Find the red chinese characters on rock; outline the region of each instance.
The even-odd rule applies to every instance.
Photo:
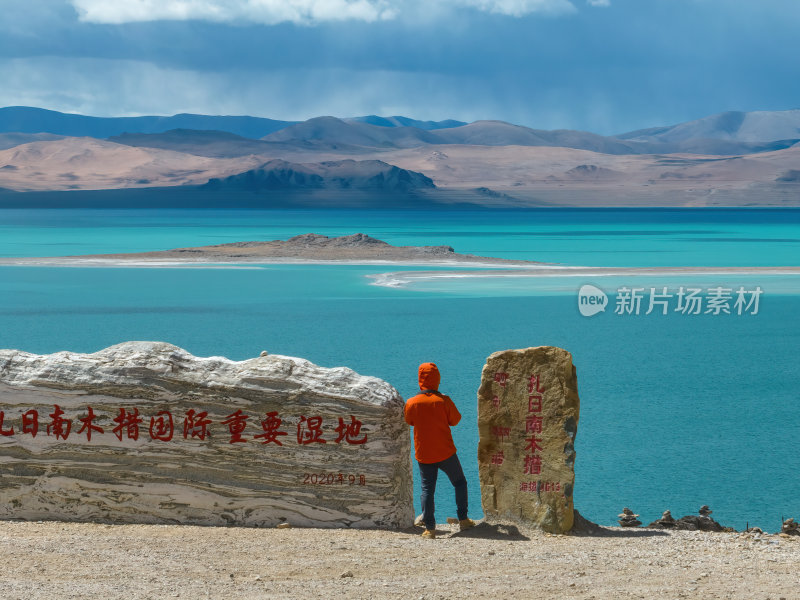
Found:
[[[530,376],[528,386],[528,393],[531,394],[536,393],[540,394],[544,393],[545,389],[541,387],[540,377],[537,373]]]
[[[542,438],[538,438],[534,435],[527,439],[527,444],[525,450],[531,452],[529,453],[534,454],[538,451],[542,451],[542,447],[538,445]]]
[[[542,492],[560,492],[562,488],[560,482],[527,481],[529,482],[520,482],[520,491],[537,493]]]
[[[505,441],[510,435],[511,427],[495,426],[492,429],[492,434],[501,442]]]
[[[119,408],[119,413],[112,421],[118,425],[112,431],[121,442],[124,436],[135,441],[139,439],[139,424],[144,420],[139,415],[139,409],[134,407],[130,413],[123,408]]]
[[[334,442],[337,443],[341,443],[344,439],[348,444],[357,445],[365,444],[367,440],[366,433],[360,438],[358,437],[361,429],[362,423],[352,415],[350,415],[351,423],[345,423],[344,419],[339,417],[339,424],[334,430],[338,435]]]
[[[221,423],[228,426],[230,434],[229,444],[244,442],[248,442],[242,435],[242,434],[246,428],[246,422],[249,418],[249,416],[243,414],[240,408],[239,409],[224,419]]]
[[[525,459],[523,472],[526,474],[530,474],[537,475],[541,473],[542,464],[541,455],[526,455]]]
[[[334,443],[360,446],[367,443],[368,435],[363,430],[363,423],[352,414],[348,418],[338,417],[338,425],[329,427],[336,437],[325,439],[324,417],[300,415],[297,425],[297,443],[301,445]],[[125,438],[138,442],[145,419],[137,407],[118,409],[118,414],[111,420],[115,425],[110,431],[121,443]],[[211,437],[211,428],[214,424],[207,411],[191,409],[185,413],[183,420],[183,438],[187,440],[197,439],[202,442]],[[21,414],[21,427],[16,431],[6,411],[0,409],[0,436],[30,435],[35,438],[39,432],[39,413],[33,408]],[[253,440],[259,441],[263,445],[274,444],[281,447],[285,444],[280,438],[289,434],[281,429],[284,421],[276,411],[269,411],[260,422],[262,431],[252,436]],[[173,440],[175,431],[175,418],[169,410],[162,410],[149,418],[149,438],[154,441],[169,442]],[[227,427],[230,444],[245,443],[251,440],[245,435],[250,417],[239,409],[217,423]],[[54,405],[46,431],[46,435],[61,440],[67,440],[72,432],[73,420],[65,417],[65,411],[58,405]],[[77,435],[86,434],[86,442],[91,442],[93,435],[105,435],[105,429],[96,423],[99,419],[92,406],[88,406],[86,415],[76,419],[81,425],[77,431]]]
[[[539,374],[532,374],[529,378],[527,387],[528,399],[528,412],[525,423],[525,434],[532,434],[526,438],[525,454],[523,466],[523,474],[541,475],[542,467],[542,459],[539,453],[543,448],[539,445],[543,438],[534,435],[543,431],[542,404],[544,389],[541,384]]]
[[[22,414],[22,427],[21,432],[24,434],[28,434],[35,438],[39,429],[39,420],[38,411],[31,409]]]
[[[500,385],[500,387],[505,387],[508,380],[508,373],[502,372],[496,372],[494,375],[494,381]]]
[[[534,415],[530,415],[526,417],[526,433],[542,433],[542,427],[543,421],[542,417]]]
[[[264,440],[262,444],[274,443],[279,446],[283,446],[282,442],[278,439],[278,436],[285,436],[289,434],[284,431],[280,431],[280,427],[282,423],[282,419],[278,415],[277,411],[266,412],[266,418],[261,421],[263,433],[253,436],[257,439],[263,438]]]
[[[70,433],[72,426],[72,421],[68,419],[64,419],[62,416],[64,412],[59,405],[54,405],[54,411],[50,414],[51,422],[47,427],[47,436],[51,435],[51,433],[58,439],[66,440]]]
[[[78,435],[86,431],[87,442],[90,442],[93,431],[103,435],[104,431],[100,426],[92,424],[96,417],[91,406],[87,406],[87,416],[78,419],[84,425],[77,431]]]
[[[184,428],[183,435],[184,439],[193,438],[197,437],[201,440],[205,440],[208,435],[208,426],[212,421],[207,418],[208,414],[207,411],[198,412],[191,408],[186,414],[184,422]]]
[[[162,410],[150,419],[149,433],[151,440],[167,442],[171,441],[174,434],[174,423],[172,415],[169,411]]]
[[[261,421],[263,433],[254,436],[255,439],[263,438],[264,440],[262,444],[274,443],[279,446],[283,446],[282,442],[278,439],[278,436],[285,436],[289,434],[284,431],[280,431],[280,427],[282,423],[282,419],[278,417],[277,411],[266,412],[266,418]]]
[[[313,443],[328,443],[322,437],[322,418],[318,416],[308,417],[302,415],[297,426],[297,443],[301,445],[307,445]]]

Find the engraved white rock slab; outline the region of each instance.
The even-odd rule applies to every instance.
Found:
[[[12,350],[0,350],[0,518],[45,519],[140,523],[183,523],[215,525],[273,526],[283,522],[313,527],[402,528],[412,525],[413,513],[409,431],[403,419],[403,400],[392,386],[378,378],[362,376],[346,368],[322,368],[300,358],[269,355],[238,362],[221,357],[198,358],[175,346],[158,342],[127,342],[90,355],[62,352],[43,356]]]

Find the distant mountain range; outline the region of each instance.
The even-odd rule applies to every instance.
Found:
[[[292,124],[293,122],[246,116],[213,116],[189,114],[181,114],[170,116],[115,117],[109,118],[70,114],[30,107],[0,107],[0,133],[8,132],[25,133],[50,133],[64,136],[106,138],[126,133],[159,133],[173,129],[218,130],[230,132],[244,137],[259,138]]]
[[[194,130],[211,130],[228,132],[246,138],[258,139],[291,125],[297,122],[246,116],[217,116],[190,114],[179,114],[171,116],[111,117],[96,117],[65,113],[32,107],[0,107],[0,133],[46,133],[64,136],[106,138],[129,133],[162,133],[173,129]],[[383,127],[413,127],[426,130],[460,126],[463,122],[451,120],[437,122],[416,120],[398,116],[385,118],[372,115],[349,119],[350,121],[371,124]]]
[[[582,131],[533,129],[501,121],[479,121],[468,123],[454,120],[422,121],[400,116],[382,117],[375,115],[342,119],[326,116],[295,122],[245,116],[216,116],[185,114],[170,116],[155,116],[106,118],[69,114],[29,107],[0,107],[0,149],[46,138],[41,135],[101,138],[132,146],[163,148],[207,156],[234,156],[291,148],[348,150],[368,148],[385,149],[410,148],[428,145],[537,146],[574,148],[615,155],[682,153],[722,155],[749,154],[784,149],[800,142],[800,110],[743,112],[728,112],[676,125],[639,130],[614,136],[604,136]],[[279,145],[266,147],[262,142]]]
[[[417,207],[433,202],[478,204],[484,206],[529,206],[549,204],[618,205],[800,205],[800,110],[770,112],[726,113],[672,126],[652,128],[611,136],[571,130],[538,130],[501,121],[421,121],[399,116],[338,118],[326,115],[298,123],[251,117],[203,116],[98,118],[23,107],[0,108],[0,196],[35,194],[141,189],[180,191],[182,205],[191,205],[193,193],[201,194],[210,206],[236,196],[244,204],[322,202],[343,206],[353,193],[369,199],[410,196]],[[60,200],[48,197],[47,206],[56,206]],[[126,195],[134,203],[144,196]],[[289,201],[286,192],[297,191]],[[103,204],[94,194],[92,203]],[[26,202],[15,198],[15,206]]]
[[[743,119],[745,123],[756,121],[764,124],[764,139],[758,139],[756,126],[751,124],[741,136],[732,135],[722,126],[715,127],[704,121],[698,121],[696,126],[688,123],[673,127],[647,130],[616,136],[603,136],[591,133],[571,130],[537,130],[500,121],[483,121],[432,130],[426,130],[411,126],[389,128],[364,122],[326,117],[320,117],[290,125],[264,137],[265,141],[289,143],[312,142],[328,144],[339,143],[360,147],[381,148],[409,148],[427,145],[535,146],[571,148],[616,155],[684,153],[724,155],[748,154],[783,149],[800,142],[800,111],[785,111],[793,114],[767,119]]]
[[[700,139],[752,143],[773,142],[783,140],[800,140],[800,110],[777,111],[727,112],[671,126],[639,130],[616,136],[621,139],[633,141],[671,143],[677,143]]]

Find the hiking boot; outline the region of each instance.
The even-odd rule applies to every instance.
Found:
[[[430,539],[434,539],[436,538],[436,534],[435,529],[426,529],[421,535],[422,538]]]
[[[476,523],[472,520],[468,518],[467,519],[463,519],[459,521],[459,525],[460,531],[464,531],[469,529],[475,527]]]

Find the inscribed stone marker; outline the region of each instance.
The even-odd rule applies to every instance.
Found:
[[[560,348],[545,346],[497,352],[489,356],[483,368],[478,397],[479,448],[478,455],[483,510],[488,521],[510,519],[554,533],[568,532],[573,526],[574,445],[579,415],[579,404],[576,373],[570,353]]]
[[[184,523],[214,525],[272,526],[282,522],[311,527],[400,528],[410,526],[413,519],[409,429],[403,419],[403,400],[392,386],[377,378],[361,376],[346,368],[325,369],[300,358],[270,355],[239,362],[220,357],[198,358],[175,346],[156,342],[126,342],[89,355],[64,352],[44,356],[0,349],[0,518],[49,519],[129,523]]]

